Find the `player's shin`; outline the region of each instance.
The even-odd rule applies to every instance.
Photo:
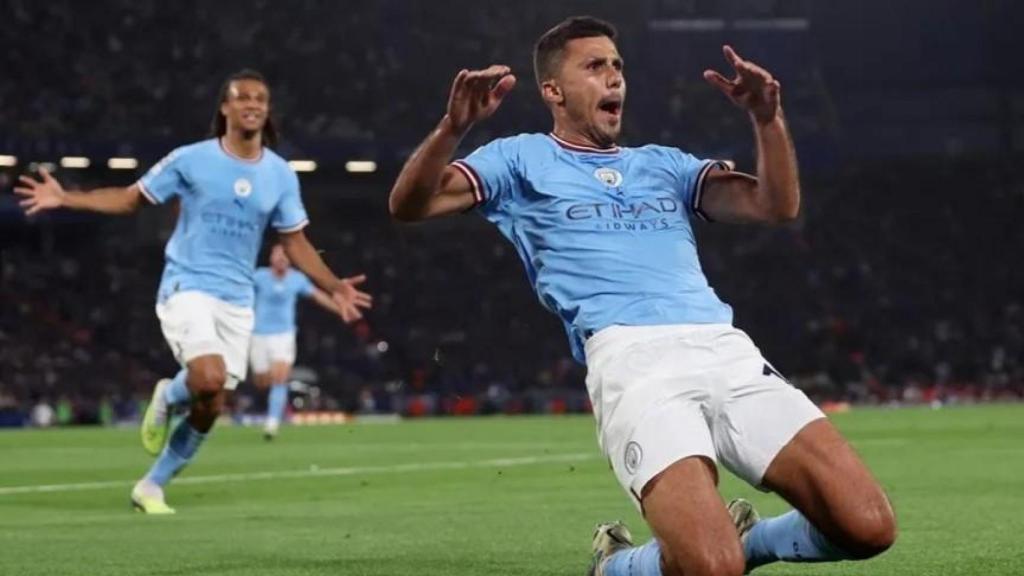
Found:
[[[287,405],[288,391],[288,387],[287,383],[275,383],[271,387],[268,399],[268,410],[265,431],[270,434],[276,433],[284,417]]]
[[[831,543],[798,511],[793,510],[785,514],[772,518],[763,519],[753,526],[743,539],[743,546],[748,569],[776,561],[803,562],[822,562],[849,559],[849,555]]]
[[[182,420],[175,428],[168,442],[163,451],[153,464],[146,476],[147,480],[159,486],[165,486],[183,468],[188,464],[208,435],[198,431],[186,420]]]
[[[644,545],[623,550],[612,555],[604,562],[602,576],[661,576],[660,564],[661,560],[660,548],[657,540],[653,539]]]

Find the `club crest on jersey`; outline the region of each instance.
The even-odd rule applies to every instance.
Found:
[[[242,178],[238,178],[234,183],[234,192],[237,196],[241,198],[245,198],[249,196],[252,192],[252,185],[249,180]]]
[[[622,174],[618,171],[611,168],[603,167],[595,170],[594,175],[597,179],[609,187],[616,188],[622,184],[623,178]]]

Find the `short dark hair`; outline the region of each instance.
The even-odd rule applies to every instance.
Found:
[[[570,40],[604,36],[615,41],[617,34],[617,30],[611,23],[591,16],[575,16],[566,19],[543,34],[536,43],[534,47],[533,60],[535,76],[538,84],[555,75],[561,63],[562,54],[566,45]]]
[[[227,120],[220,110],[222,104],[227,101],[231,83],[240,80],[252,80],[260,82],[269,88],[269,84],[261,73],[252,69],[243,69],[228,76],[221,86],[213,118],[211,124],[211,135],[217,139],[227,133]],[[270,147],[275,145],[278,140],[278,132],[271,115],[268,115],[262,131],[262,141],[263,145]]]

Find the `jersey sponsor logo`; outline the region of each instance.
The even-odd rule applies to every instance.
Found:
[[[592,223],[601,230],[621,230],[636,231],[663,230],[671,227],[673,222],[681,215],[681,203],[669,196],[630,203],[585,203],[573,204],[566,209],[564,215],[570,221]]]
[[[680,209],[680,203],[674,199],[666,197],[632,203],[584,203],[571,205],[566,210],[566,218],[574,221],[595,219],[630,220],[639,220],[678,213]]]
[[[253,189],[250,181],[245,178],[240,178],[235,181],[233,186],[235,195],[241,198],[246,198],[251,195]]]
[[[262,231],[260,225],[257,223],[220,212],[208,211],[201,212],[201,221],[207,226],[209,231],[215,234],[237,238],[248,238],[255,234],[260,234]]]
[[[631,441],[627,445],[624,456],[624,463],[626,471],[631,475],[635,475],[637,472],[643,460],[643,452],[639,444],[635,441]]]
[[[617,188],[623,183],[623,177],[621,173],[613,168],[602,167],[595,170],[594,176],[608,187]]]

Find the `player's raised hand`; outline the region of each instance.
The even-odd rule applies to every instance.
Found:
[[[23,175],[19,177],[21,185],[14,188],[15,192],[25,198],[18,203],[25,210],[27,215],[31,216],[41,211],[58,208],[64,205],[65,193],[59,182],[44,168],[39,169],[42,181]]]
[[[340,284],[330,296],[338,308],[338,313],[346,324],[350,324],[362,318],[362,313],[360,309],[368,309],[372,307],[372,296],[368,293],[361,291],[356,287],[366,281],[366,275],[362,274],[352,277],[342,278]]]
[[[473,124],[489,117],[497,110],[504,98],[515,87],[516,79],[508,66],[493,65],[483,70],[461,70],[454,79],[447,107],[447,117],[453,129],[460,134],[469,130]]]
[[[715,70],[707,70],[702,74],[706,80],[720,90],[736,105],[750,112],[759,123],[767,123],[773,120],[778,114],[781,105],[780,84],[771,74],[756,64],[742,59],[729,45],[722,48],[726,59],[735,70],[735,77],[728,79]]]

